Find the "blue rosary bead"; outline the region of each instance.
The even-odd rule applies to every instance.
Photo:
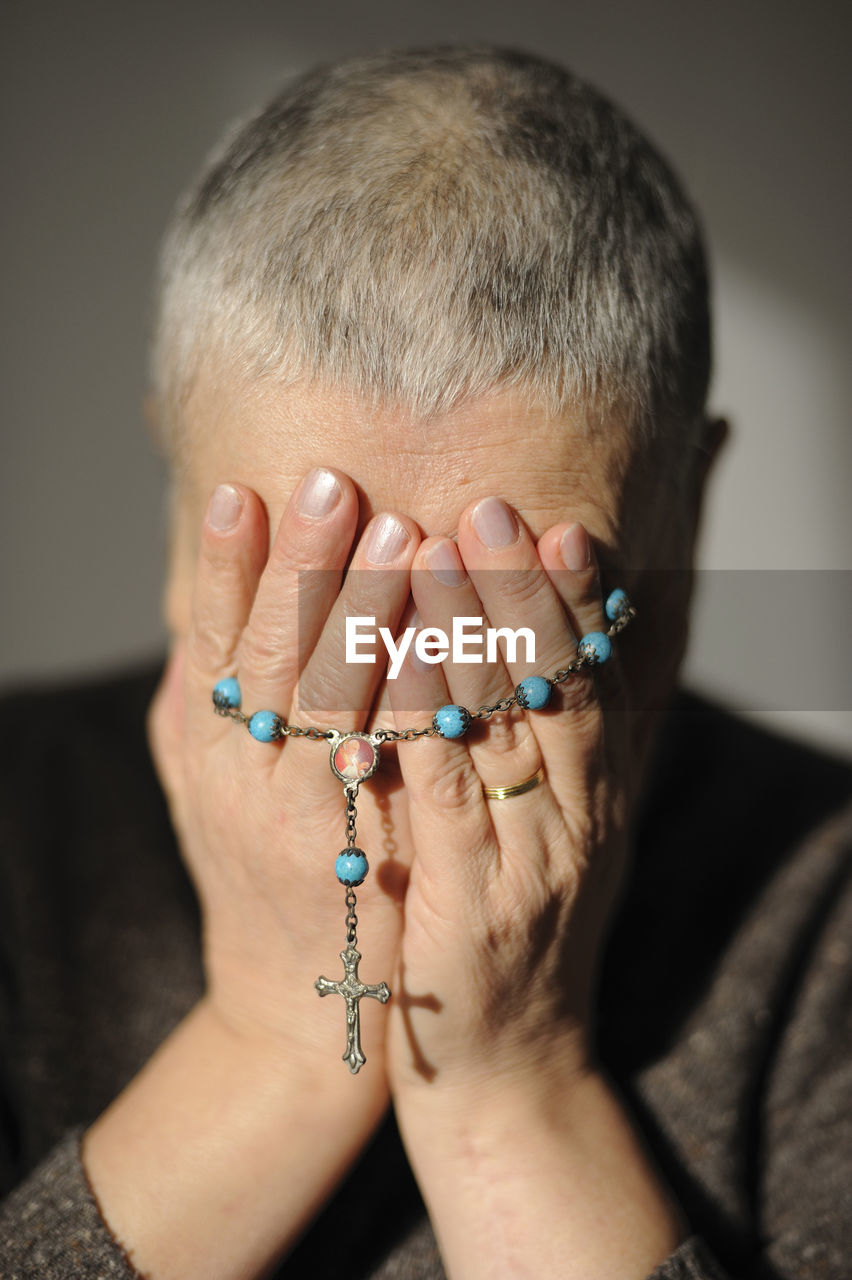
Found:
[[[541,676],[531,676],[522,680],[514,690],[514,695],[519,706],[525,709],[534,710],[540,709],[547,705],[551,697],[552,687],[550,681]]]
[[[335,873],[340,883],[347,887],[355,887],[363,883],[369,869],[368,861],[362,850],[353,846],[344,850],[337,855],[335,863]]]
[[[463,736],[469,728],[471,721],[470,713],[463,706],[449,704],[440,708],[433,717],[433,725],[439,735],[448,739],[454,739]]]
[[[274,712],[267,710],[262,710],[253,714],[248,723],[249,732],[258,741],[268,743],[277,740],[283,723],[281,717]]]
[[[620,588],[616,588],[611,592],[606,601],[605,606],[606,617],[612,622],[616,621],[621,614],[630,606],[629,598],[624,590]]]
[[[216,707],[222,709],[239,709],[241,705],[241,692],[239,682],[236,677],[226,677],[217,682],[213,690],[213,702]]]
[[[609,637],[604,632],[594,631],[587,634],[580,640],[577,651],[579,656],[587,658],[593,665],[600,665],[604,663],[610,658],[612,651],[612,645]]]

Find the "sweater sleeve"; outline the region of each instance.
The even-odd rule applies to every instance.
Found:
[[[79,1154],[84,1125],[72,1127],[25,1180],[0,1205],[0,1260],[6,1280],[67,1280],[71,1263],[76,1280],[145,1280],[105,1224]],[[700,1240],[692,1236],[648,1280],[730,1280]],[[412,1256],[406,1258],[406,1274],[411,1275]],[[418,1274],[436,1274],[427,1268]]]
[[[829,1278],[848,1276],[852,1251],[852,941],[852,804],[835,827],[840,855],[834,876],[826,879],[825,890],[813,923],[807,958],[789,985],[789,1016],[767,1076],[762,1117],[762,1136],[766,1159],[759,1206],[764,1228],[768,1274],[793,1277],[804,1274]]]
[[[852,807],[850,803],[830,820],[806,843],[780,883],[780,897],[786,905],[808,902],[804,928],[796,934],[779,926],[779,912],[765,911],[761,925],[768,936],[776,926],[783,941],[789,964],[779,987],[778,1018],[767,1041],[763,1069],[757,1080],[754,1118],[751,1123],[754,1152],[754,1254],[737,1269],[736,1280],[791,1280],[805,1275],[835,1280],[848,1275],[852,1244],[852,943]],[[719,1267],[702,1241],[693,1236],[652,1275],[651,1280],[723,1280],[729,1273]]]
[[[76,1280],[144,1280],[105,1223],[86,1175],[80,1152],[84,1125],[76,1125],[69,1129],[43,1159],[0,1205],[0,1271],[6,1280],[67,1280],[72,1273]]]
[[[649,1280],[731,1280],[729,1274],[720,1267],[700,1238],[693,1236],[683,1243],[660,1267],[655,1270]]]

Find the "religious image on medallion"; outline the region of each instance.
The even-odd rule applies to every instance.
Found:
[[[355,733],[343,737],[331,750],[331,767],[336,776],[345,783],[360,782],[373,774],[378,766],[378,750],[366,735]]]

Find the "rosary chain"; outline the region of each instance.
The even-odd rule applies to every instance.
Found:
[[[504,698],[493,704],[484,704],[475,711],[470,713],[472,719],[484,719],[489,717],[493,714],[507,710],[517,701],[516,696],[512,695]]]
[[[401,740],[410,741],[421,737],[437,735],[437,731],[432,724],[421,729],[409,728],[404,730],[378,729],[373,736],[378,743]]]
[[[628,604],[622,611],[608,629],[606,634],[611,638],[619,634],[635,617],[637,612],[634,606]]]
[[[346,892],[345,901],[347,912],[345,923],[346,929],[346,938],[348,946],[353,947],[357,947],[357,932],[358,918],[356,912],[357,899],[353,888],[349,886]]]
[[[279,736],[283,737],[288,736],[292,736],[296,737],[301,736],[314,740],[321,739],[329,739],[333,737],[335,732],[334,730],[323,730],[315,726],[302,727],[294,725],[283,724],[279,732]]]
[[[377,744],[396,741],[409,741],[428,736],[436,736],[438,732],[434,724],[421,728],[407,728],[403,730],[379,729],[371,736]],[[315,726],[303,727],[282,722],[276,736],[281,739],[288,736],[330,740],[339,732],[333,729],[323,730]],[[560,684],[586,667],[595,665],[594,661],[584,655],[579,655],[548,678],[551,684]],[[484,704],[470,714],[472,719],[487,719],[492,715],[509,709],[518,702],[514,693],[492,704]],[[637,616],[634,605],[627,605],[607,629],[606,634],[609,638],[614,638]],[[247,724],[251,717],[240,710],[218,705],[214,708],[218,714],[228,717],[240,724]],[[352,805],[352,823],[353,837],[349,842],[351,846],[354,842],[354,799]]]
[[[358,783],[345,786],[346,804],[346,829],[347,847],[352,848],[356,846],[356,826],[357,812],[355,801],[358,791]]]

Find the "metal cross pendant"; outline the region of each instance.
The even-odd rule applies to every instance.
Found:
[[[384,1005],[392,995],[385,982],[371,985],[364,984],[359,980],[358,969],[361,955],[355,947],[350,945],[340,953],[345,972],[342,980],[333,981],[319,976],[314,985],[321,997],[331,994],[338,994],[344,997],[346,1005],[347,1041],[343,1059],[348,1065],[351,1073],[356,1075],[366,1060],[360,1044],[360,1000],[365,996],[377,999]]]

